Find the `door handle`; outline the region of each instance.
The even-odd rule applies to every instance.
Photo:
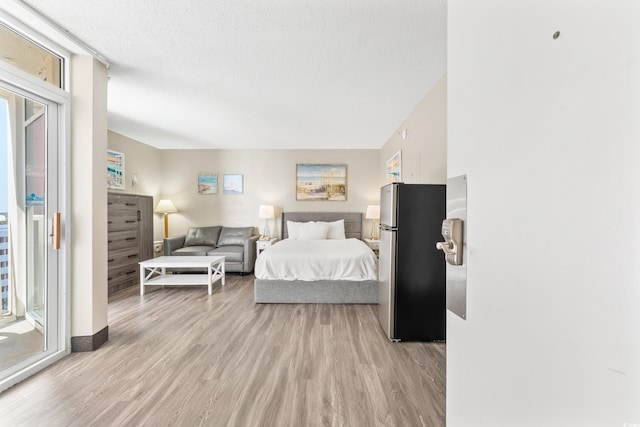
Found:
[[[53,249],[55,250],[59,250],[60,248],[60,212],[55,212],[53,216]]]
[[[444,252],[446,262],[451,265],[458,266],[463,264],[463,222],[460,218],[443,219],[441,232],[445,242],[436,242],[436,248]]]

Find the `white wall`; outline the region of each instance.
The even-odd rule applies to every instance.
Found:
[[[424,97],[409,116],[389,138],[380,151],[380,164],[379,169],[381,186],[386,183],[385,173],[387,160],[393,156],[397,151],[401,149],[402,167],[402,182],[409,183],[432,184],[445,184],[447,177],[447,79],[445,74]],[[406,140],[402,136],[402,130],[406,130]]]
[[[447,424],[451,426],[619,426],[640,424],[640,192],[640,4],[636,0],[535,2],[518,0],[480,2],[453,0],[448,2],[448,136],[448,176],[468,174],[468,303],[467,322],[448,313],[447,384]],[[551,37],[556,30],[562,33],[556,41]]]

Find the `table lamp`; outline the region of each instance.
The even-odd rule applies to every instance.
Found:
[[[380,205],[368,205],[367,210],[365,216],[366,219],[370,219],[375,221],[372,221],[371,232],[370,238],[373,240],[378,240],[378,235],[377,233],[378,225],[375,220],[378,220],[380,217]]]
[[[168,199],[163,199],[159,201],[159,202],[155,210],[156,213],[160,213],[164,214],[164,237],[168,239],[168,214],[178,212],[172,202]]]
[[[264,234],[265,237],[270,238],[269,220],[274,218],[274,207],[270,205],[260,205],[259,210],[259,219],[265,219],[265,223]]]

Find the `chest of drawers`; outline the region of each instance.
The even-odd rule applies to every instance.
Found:
[[[153,201],[151,196],[125,194],[121,193],[108,193],[108,294],[110,295],[125,288],[138,285],[139,277],[139,262],[153,258]]]

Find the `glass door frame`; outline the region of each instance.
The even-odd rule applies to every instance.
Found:
[[[37,201],[31,201],[32,207],[28,201],[25,206],[27,253],[25,259],[27,265],[26,278],[25,317],[31,325],[44,332],[44,326],[48,320],[46,310],[42,312],[36,308],[36,295],[41,292],[35,292],[41,286],[45,286],[41,291],[43,295],[47,295],[46,286],[49,280],[43,280],[57,273],[53,271],[48,271],[50,263],[57,268],[57,263],[46,262],[55,254],[50,253],[49,234],[50,227],[47,223],[48,214],[51,210],[47,185],[43,189],[42,196],[46,196],[44,200],[44,217],[40,221],[35,220],[36,215],[32,211],[37,208]],[[57,158],[56,154],[49,151],[51,137],[55,138],[56,129],[51,129],[50,121],[53,126],[57,125],[55,116],[51,118],[50,114],[57,113],[57,103],[52,110],[49,104],[37,103],[43,107],[35,114],[27,114],[27,108],[29,104],[23,96],[25,112],[21,115],[24,117],[23,136],[25,163],[24,177],[25,195],[29,195],[29,176],[34,174],[29,168],[37,165],[30,164],[29,158],[37,154],[30,145],[33,141],[29,134],[37,134],[37,127],[40,122],[44,128],[44,170],[49,174],[49,159]],[[40,253],[40,245],[44,246],[42,250],[45,262],[42,272],[37,270],[38,265],[35,261]],[[45,185],[51,181],[49,176],[43,176]],[[49,305],[42,301],[42,309]],[[47,349],[47,340],[45,339],[44,348]],[[42,278],[38,277],[40,273],[44,274]],[[30,99],[31,103],[36,104],[34,100]],[[55,209],[57,209],[57,200],[53,202],[56,204]],[[46,237],[41,242],[42,237]]]
[[[60,234],[60,249],[53,250],[52,241],[48,238],[46,253],[47,292],[45,297],[47,302],[46,319],[45,351],[6,370],[4,378],[0,379],[0,391],[10,387],[66,356],[70,351],[70,248],[70,229],[69,225],[70,199],[70,169],[69,165],[70,153],[70,97],[68,92],[54,87],[31,76],[6,63],[0,62],[0,85],[5,89],[23,97],[32,99],[47,105],[47,158],[46,217],[47,237],[51,234],[53,224],[52,219],[54,212],[60,212],[61,221]]]

